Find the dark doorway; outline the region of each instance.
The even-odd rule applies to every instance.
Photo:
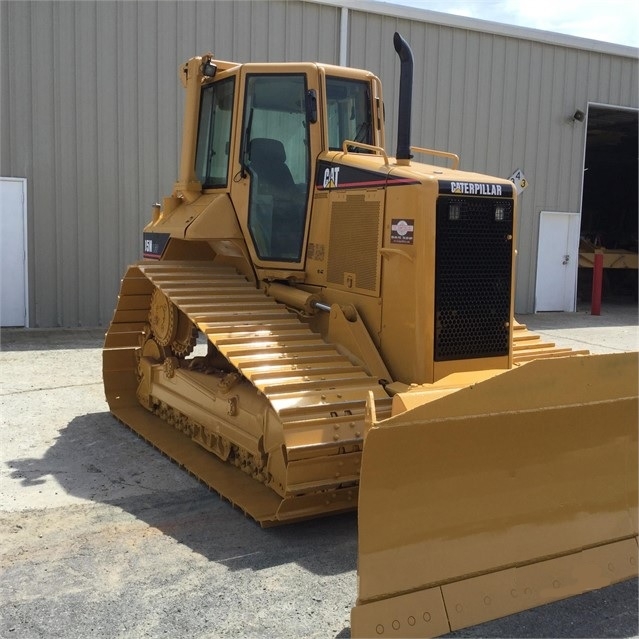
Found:
[[[635,110],[590,105],[588,109],[581,221],[580,265],[578,279],[578,299],[583,302],[590,301],[592,286],[592,269],[584,266],[596,249],[602,248],[606,254],[602,295],[603,301],[637,301],[638,189],[638,149],[639,111]]]

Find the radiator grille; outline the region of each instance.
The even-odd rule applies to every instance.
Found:
[[[513,214],[512,200],[484,198],[439,197],[437,205],[435,299],[435,360],[439,361],[508,355],[509,349],[509,331],[511,287]],[[504,207],[500,213],[495,213],[496,207]]]
[[[334,202],[331,209],[331,216],[327,274],[327,281],[334,284],[376,292],[378,288],[379,276],[379,250],[381,229],[380,200],[368,200],[362,195],[351,195],[342,202]]]

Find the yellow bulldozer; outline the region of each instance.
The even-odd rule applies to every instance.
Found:
[[[104,388],[111,412],[122,422],[265,527],[358,508],[358,599],[351,615],[353,636],[433,636],[628,578],[637,573],[637,353],[593,356],[548,345],[514,320],[513,298],[517,215],[516,190],[509,180],[459,170],[456,154],[410,146],[413,53],[397,33],[393,42],[401,63],[396,156],[386,153],[381,81],[370,72],[318,63],[232,63],[207,55],[192,58],[178,70],[186,95],[179,175],[171,195],[155,206],[143,237],[143,259],[127,269],[103,350]],[[413,161],[414,154],[438,156],[437,166]]]

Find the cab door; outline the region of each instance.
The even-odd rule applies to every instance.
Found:
[[[234,200],[255,265],[269,268],[300,269],[304,258],[305,238],[308,225],[310,194],[315,161],[320,141],[316,102],[317,93],[312,81],[318,77],[315,69],[309,65],[286,65],[286,73],[260,72],[259,67],[248,68],[242,77],[243,89],[239,169],[233,188]]]

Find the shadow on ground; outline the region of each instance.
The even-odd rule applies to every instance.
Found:
[[[34,486],[44,482],[47,476],[52,476],[68,494],[83,499],[111,505],[127,512],[210,560],[221,561],[231,570],[252,569],[257,570],[295,561],[316,575],[336,574],[356,570],[356,513],[351,513],[307,521],[296,524],[264,529],[177,466],[113,418],[110,413],[95,413],[73,418],[42,458],[29,458],[9,461],[10,476],[25,486]]]

